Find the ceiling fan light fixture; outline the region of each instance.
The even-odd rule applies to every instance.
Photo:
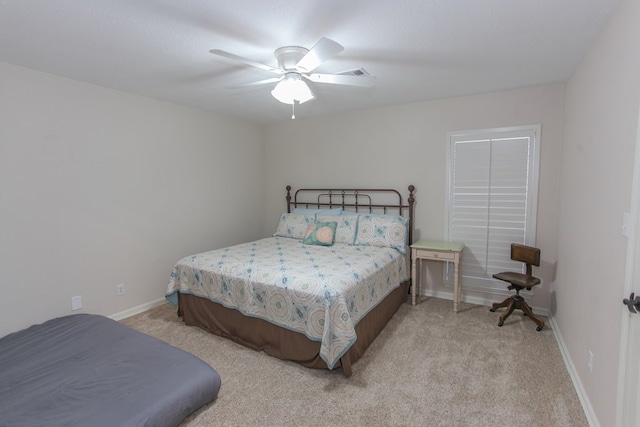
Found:
[[[288,104],[292,104],[296,101],[301,104],[316,98],[306,83],[302,79],[300,74],[291,72],[286,74],[284,79],[277,84],[275,88],[271,92],[272,96],[282,103]]]

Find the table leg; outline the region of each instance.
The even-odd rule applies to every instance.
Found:
[[[458,306],[461,298],[460,279],[460,265],[459,261],[455,261],[454,264],[454,312],[457,313],[458,311]]]
[[[415,254],[412,258],[412,262],[411,285],[411,290],[412,306],[415,306],[416,302],[416,293],[417,291],[419,278],[417,276],[417,260]]]

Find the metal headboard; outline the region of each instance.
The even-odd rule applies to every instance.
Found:
[[[394,189],[298,189],[291,197],[291,186],[287,185],[286,189],[287,211],[289,213],[296,208],[324,209],[339,208],[349,211],[365,213],[375,213],[396,214],[409,217],[409,246],[413,241],[413,211],[415,186],[408,185],[409,194],[405,205],[401,193]]]

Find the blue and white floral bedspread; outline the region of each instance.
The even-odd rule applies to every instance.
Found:
[[[248,316],[258,317],[277,325],[306,335],[309,339],[321,342],[320,355],[331,369],[356,340],[355,326],[366,314],[409,277],[407,257],[399,253],[396,249],[370,246],[355,246],[337,243],[327,247],[302,244],[300,240],[282,237],[271,237],[256,241],[194,255],[180,260],[173,269],[166,295],[167,299],[177,306],[177,292],[196,295],[237,310]]]

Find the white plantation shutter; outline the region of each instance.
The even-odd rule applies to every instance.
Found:
[[[540,126],[527,127],[489,130],[449,134],[448,177],[448,194],[447,213],[448,221],[447,240],[465,243],[462,266],[462,283],[464,287],[471,288],[504,290],[504,284],[493,279],[492,274],[507,270],[520,271],[523,265],[510,260],[510,243],[535,244],[539,147],[538,139],[540,132]],[[448,276],[452,273],[447,270],[444,274]]]

